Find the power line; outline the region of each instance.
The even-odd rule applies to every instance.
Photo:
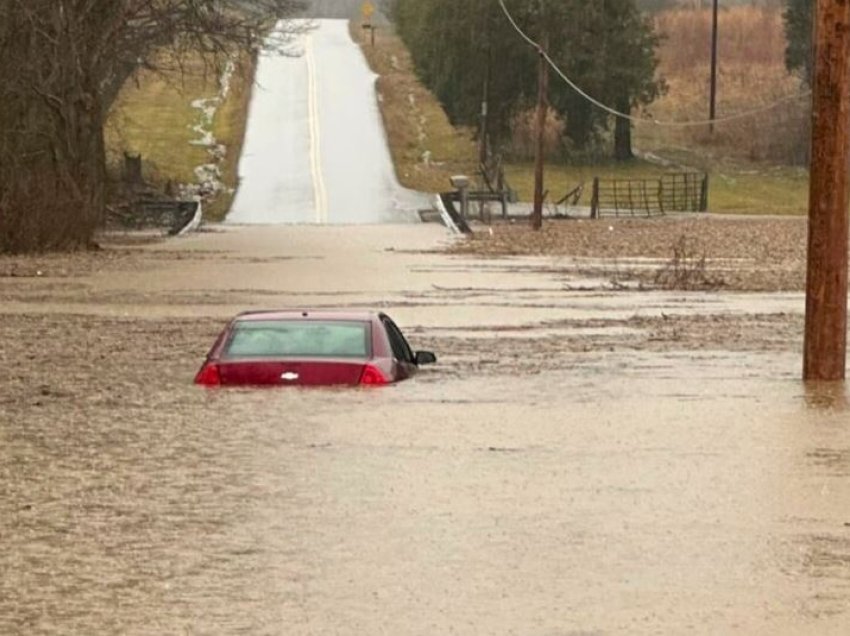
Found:
[[[503,12],[513,28],[524,40],[538,51],[552,68],[573,90],[590,103],[613,116],[636,123],[648,123],[664,127],[695,127],[728,122],[746,118],[775,109],[783,104],[811,95],[811,90],[789,95],[757,108],[736,113],[725,117],[693,121],[668,121],[636,116],[616,110],[598,100],[583,90],[555,63],[546,51],[519,26],[507,8],[503,0],[498,0]]]

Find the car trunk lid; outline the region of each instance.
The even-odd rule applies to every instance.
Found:
[[[308,386],[355,385],[359,383],[366,363],[361,360],[335,360],[315,360],[292,362],[276,360],[241,360],[223,361],[219,363],[219,370],[222,386]]]

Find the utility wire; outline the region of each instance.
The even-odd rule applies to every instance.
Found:
[[[653,118],[639,117],[624,113],[608,106],[590,95],[583,90],[558,66],[541,45],[524,32],[506,7],[504,0],[498,0],[503,12],[513,28],[527,43],[536,49],[558,75],[577,93],[586,100],[606,112],[616,117],[638,123],[649,123],[664,127],[696,127],[739,120],[772,110],[785,103],[811,95],[811,90],[804,91],[796,94],[786,96],[775,101],[757,108],[736,113],[725,117],[693,121],[666,121]]]

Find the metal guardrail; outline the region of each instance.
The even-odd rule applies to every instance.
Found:
[[[443,218],[444,223],[455,233],[469,234],[472,232],[466,220],[454,204],[460,201],[460,196],[456,191],[438,194],[438,209],[440,209],[441,215],[445,214],[448,218]]]
[[[162,199],[142,199],[109,211],[109,218],[110,222],[125,229],[161,228],[166,230],[169,235],[177,235],[182,233],[190,226],[198,226],[200,219],[201,205],[199,201],[185,201]]]

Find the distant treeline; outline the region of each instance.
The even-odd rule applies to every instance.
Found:
[[[712,0],[637,0],[637,4],[640,9],[644,11],[660,11],[678,8],[702,8],[711,7],[713,4]],[[777,8],[783,6],[787,0],[720,0],[719,5],[721,8],[737,6],[752,6],[770,8]]]

